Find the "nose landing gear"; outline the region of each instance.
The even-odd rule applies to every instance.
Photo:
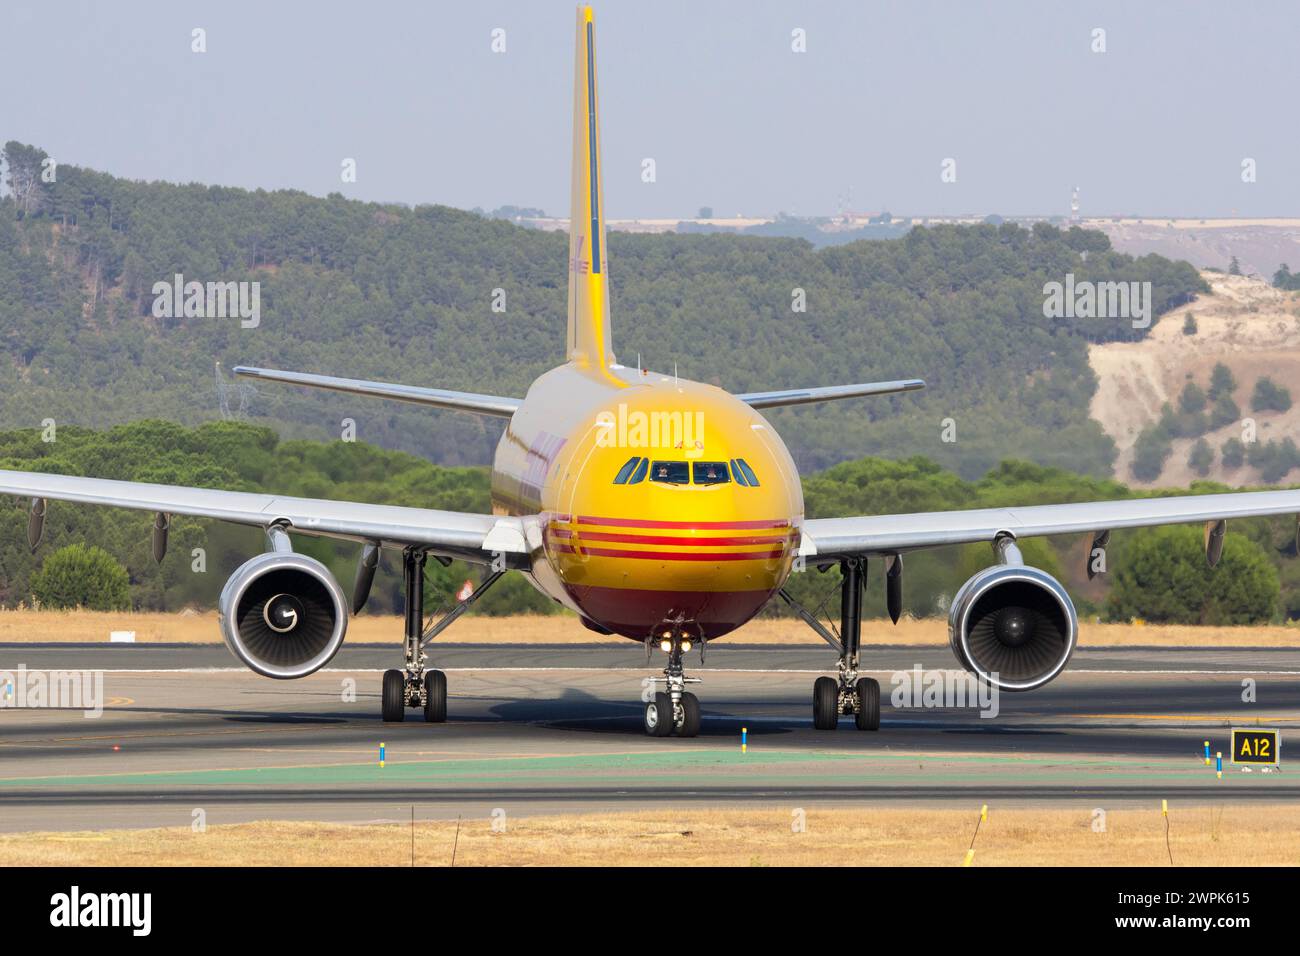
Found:
[[[682,653],[691,649],[691,641],[679,630],[673,630],[661,639],[660,647],[669,655],[663,677],[652,679],[665,684],[665,691],[657,691],[646,705],[644,715],[644,730],[650,736],[665,737],[675,732],[678,737],[696,737],[699,731],[701,722],[699,698],[685,690],[685,684],[701,682],[699,678],[685,677],[682,662]],[[653,637],[647,640],[648,651]]]

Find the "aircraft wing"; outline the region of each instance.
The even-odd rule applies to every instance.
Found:
[[[358,395],[384,398],[426,406],[510,418],[522,403],[520,399],[389,383],[376,382],[307,373],[239,366],[233,369],[235,375],[259,380],[272,381]]]
[[[815,403],[840,399],[896,393],[925,388],[924,380],[911,379],[894,381],[771,391],[741,394],[734,396],[755,408],[767,408]]]
[[[522,566],[526,553],[525,518],[198,488],[39,473],[0,470],[0,494],[100,505],[167,514],[212,518],[265,529],[278,524],[289,532],[374,543],[390,547],[418,546],[444,556],[488,565],[498,553],[506,556],[506,567]]]
[[[1112,530],[1130,528],[1300,513],[1300,489],[1191,496],[1180,496],[959,511],[817,519],[808,519],[802,525],[801,556],[810,561],[865,555],[888,555],[934,547],[993,541],[1006,534],[1015,538]]]

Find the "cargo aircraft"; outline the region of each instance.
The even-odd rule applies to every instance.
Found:
[[[400,722],[407,708],[420,708],[430,723],[447,719],[445,673],[428,666],[427,645],[504,574],[519,574],[599,634],[624,636],[666,656],[661,685],[644,709],[644,731],[654,736],[695,736],[701,725],[700,705],[684,672],[684,654],[737,630],[778,594],[836,650],[835,676],[818,677],[813,688],[813,726],[829,731],[847,714],[861,731],[879,729],[880,691],[877,681],[859,673],[862,595],[868,560],[881,560],[890,616],[896,621],[901,610],[903,555],[920,549],[988,542],[996,562],[967,581],[950,603],[949,640],[959,664],[990,684],[1011,691],[1044,686],[1064,669],[1076,644],[1077,616],[1068,592],[1048,573],[1025,564],[1017,543],[1027,536],[1086,534],[1103,548],[1112,530],[1175,523],[1204,523],[1207,559],[1214,564],[1221,553],[1226,519],[1300,513],[1300,491],[1269,491],[942,512],[806,519],[796,464],[762,410],[922,389],[919,380],[728,393],[720,388],[618,363],[612,347],[593,20],[589,6],[577,13],[573,116],[572,203],[568,265],[567,362],[537,378],[522,399],[258,368],[238,368],[240,376],[496,417],[506,421],[491,470],[492,513],[468,513],[0,470],[0,492],[30,498],[29,543],[36,548],[50,500],[152,511],[154,558],[162,559],[173,514],[218,519],[264,529],[268,548],[234,571],[219,598],[220,631],[235,656],[258,674],[284,679],[305,677],[326,665],[342,646],[349,616],[364,608],[382,548],[402,554],[406,599],[404,666],[382,675],[382,719]],[[427,558],[481,564],[487,573],[478,589],[427,628],[421,595]],[[829,629],[783,589],[790,574],[805,567],[840,573],[840,626]],[[362,550],[350,597],[321,563],[292,549],[295,534],[357,541]]]

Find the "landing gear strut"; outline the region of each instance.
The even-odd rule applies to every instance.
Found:
[[[382,688],[382,717],[385,722],[401,722],[407,707],[423,707],[426,722],[443,722],[446,718],[446,678],[442,671],[424,669],[427,659],[423,649],[423,594],[424,572],[427,553],[409,547],[403,551],[404,588],[406,597],[404,637],[405,670],[390,669],[384,673]]]
[[[646,705],[644,716],[644,729],[649,736],[666,737],[675,731],[678,737],[695,737],[699,731],[701,718],[698,697],[684,690],[686,683],[698,683],[701,679],[685,677],[682,662],[683,651],[690,651],[691,641],[680,631],[672,631],[670,635],[662,637],[660,647],[669,655],[664,677],[652,679],[665,684],[665,691],[657,691]],[[652,640],[652,636],[647,641],[647,651]]]
[[[503,570],[494,571],[467,597],[459,601],[436,622],[425,629],[423,599],[424,569],[428,553],[407,547],[403,553],[404,586],[406,597],[405,630],[405,670],[389,669],[383,674],[381,713],[385,722],[402,722],[406,707],[422,707],[426,722],[437,723],[445,722],[447,714],[447,684],[445,672],[425,669],[427,658],[423,647],[456,620],[504,574]]]
[[[422,647],[424,569],[428,554],[407,547],[403,553],[404,588],[406,597],[404,637],[405,670],[387,670],[383,678],[382,713],[385,722],[403,721],[406,707],[423,707],[426,721],[441,722],[446,720],[446,678],[440,670],[425,671],[426,657]]]
[[[801,616],[830,643],[839,649],[838,678],[821,677],[814,684],[813,717],[814,727],[819,730],[836,730],[840,714],[854,714],[856,729],[871,731],[879,730],[880,710],[879,685],[875,679],[858,675],[861,626],[862,594],[866,568],[866,558],[850,558],[840,561],[842,577],[840,638],[836,642],[813,616],[795,605]],[[782,596],[793,605],[793,600],[782,591]]]

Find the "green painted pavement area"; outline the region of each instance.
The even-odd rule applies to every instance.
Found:
[[[1183,781],[1208,774],[1199,761],[961,755],[779,751],[743,755],[737,750],[683,750],[658,752],[421,760],[404,760],[390,749],[386,765],[381,768],[377,760],[358,763],[46,776],[0,779],[0,788],[236,786],[280,786],[368,784],[378,787],[404,783],[571,783],[599,778],[604,783],[700,784],[708,781],[712,770],[729,777],[743,774],[747,782],[786,785],[812,778],[821,781],[855,782],[923,779],[935,783],[971,783],[974,773],[987,780],[990,773],[1002,773],[1009,779],[1038,784],[1082,783],[1078,771],[1089,770],[1092,784],[1133,779]],[[965,765],[959,773],[930,769],[949,764]],[[1030,780],[1016,772],[1031,771]],[[801,773],[799,765],[811,765]]]

